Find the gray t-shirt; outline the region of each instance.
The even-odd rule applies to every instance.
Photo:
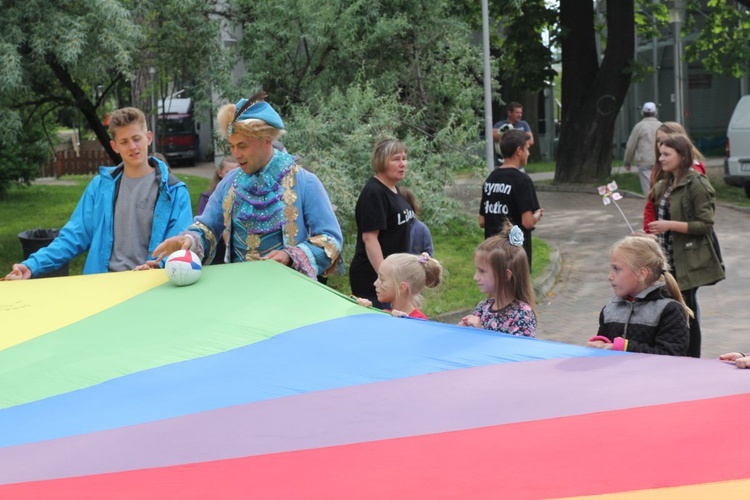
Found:
[[[111,257],[109,263],[109,271],[113,272],[117,271],[132,270],[137,266],[146,262],[152,227],[154,209],[158,194],[155,171],[139,178],[129,178],[123,175],[120,182],[119,192],[115,203],[114,214],[114,239]]]

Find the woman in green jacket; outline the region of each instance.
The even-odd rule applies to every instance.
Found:
[[[673,134],[665,138],[659,147],[659,160],[666,177],[655,186],[655,202],[657,206],[657,220],[649,224],[650,231],[657,236],[670,262],[670,266],[681,290],[685,302],[696,314],[690,321],[690,342],[687,355],[700,358],[701,333],[699,322],[699,309],[697,299],[697,291],[699,287],[713,284],[725,278],[724,268],[714,243],[713,231],[715,208],[715,191],[706,177],[692,170],[693,160],[693,146],[687,135]]]

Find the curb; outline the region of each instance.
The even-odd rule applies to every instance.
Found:
[[[737,211],[743,213],[750,214],[750,207],[746,207],[724,203],[717,203],[717,205]]]
[[[31,182],[32,185],[48,185],[71,186],[76,185],[77,181],[61,180],[54,177],[41,177],[33,180]]]
[[[553,288],[562,269],[563,260],[559,251],[556,247],[552,247],[552,250],[550,254],[550,260],[542,274],[534,281],[533,286],[537,300],[547,295],[549,291]]]

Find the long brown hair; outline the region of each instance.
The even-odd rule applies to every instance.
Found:
[[[490,237],[480,244],[475,252],[475,256],[485,260],[495,275],[495,295],[502,293],[516,300],[527,303],[531,308],[535,310],[535,296],[530,277],[530,272],[527,255],[522,245],[515,246],[510,243],[508,234],[513,225],[506,221],[500,234]],[[506,270],[510,271],[510,277],[507,276]]]
[[[416,197],[415,193],[409,188],[404,186],[400,186],[399,191],[401,195],[409,204],[412,208],[416,217],[419,218],[421,215],[421,206]]]
[[[653,200],[653,189],[656,183],[665,177],[659,158],[660,154],[659,150],[660,142],[658,138],[658,133],[662,132],[668,135],[677,134],[685,135],[687,137],[687,133],[683,126],[680,123],[671,121],[661,123],[663,124],[656,131],[657,137],[654,144],[655,154],[655,163],[652,172],[650,182],[650,187],[648,195],[648,199]],[[694,162],[695,161],[704,162],[704,157],[691,141]]]
[[[666,147],[674,150],[680,156],[680,167],[677,174],[670,172],[664,174],[664,179],[668,182],[672,182],[673,179],[678,180],[684,176],[691,168],[694,162],[693,151],[694,146],[688,137],[682,134],[670,134],[661,143],[660,147]]]

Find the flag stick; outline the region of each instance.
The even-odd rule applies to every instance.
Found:
[[[617,202],[614,199],[612,200],[622,215],[629,228],[632,234],[634,231],[632,227],[624,213]]]

